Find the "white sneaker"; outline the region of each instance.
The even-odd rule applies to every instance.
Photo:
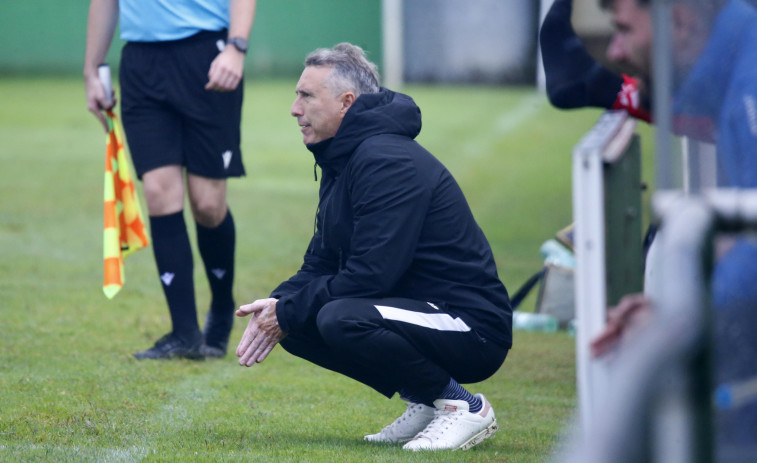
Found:
[[[384,428],[378,433],[364,436],[364,440],[373,442],[390,443],[401,443],[409,441],[427,426],[435,418],[435,408],[427,406],[423,404],[408,402],[406,411],[392,423]]]
[[[457,400],[437,399],[434,403],[436,408],[435,417],[424,430],[402,447],[407,450],[453,450],[460,449],[465,450],[478,444],[495,434],[498,428],[493,409],[490,404],[482,394],[475,394],[482,402],[483,407],[479,413],[469,413],[469,402]]]

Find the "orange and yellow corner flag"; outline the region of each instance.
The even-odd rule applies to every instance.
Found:
[[[104,259],[104,276],[103,291],[110,300],[119,292],[124,282],[124,259],[132,253],[149,245],[141,210],[129,169],[128,159],[125,152],[121,130],[117,116],[109,109],[106,117],[109,127],[106,144],[104,191],[104,237],[103,241]]]

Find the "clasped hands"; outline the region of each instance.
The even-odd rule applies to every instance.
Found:
[[[276,307],[277,299],[273,298],[257,300],[249,304],[240,306],[236,313],[239,318],[252,314],[248,324],[236,350],[236,354],[239,359],[239,364],[248,367],[263,361],[279,341],[287,335],[280,328],[276,315]]]

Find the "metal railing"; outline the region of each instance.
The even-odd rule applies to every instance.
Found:
[[[614,462],[704,463],[715,461],[712,381],[710,359],[713,345],[710,332],[712,324],[711,298],[708,290],[713,260],[713,237],[720,231],[752,229],[757,225],[757,192],[750,190],[721,190],[708,191],[696,196],[687,196],[682,193],[657,193],[654,198],[655,211],[661,220],[662,228],[658,236],[659,277],[665,282],[656,294],[650,295],[656,305],[652,321],[636,332],[630,342],[622,347],[612,359],[601,360],[607,371],[604,396],[588,426],[581,428],[581,434],[573,437],[559,454],[557,461],[569,463]]]

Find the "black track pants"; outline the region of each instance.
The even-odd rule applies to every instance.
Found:
[[[495,373],[505,360],[508,349],[484,340],[462,320],[444,312],[444,307],[410,299],[390,298],[386,299],[341,299],[326,304],[319,312],[316,323],[304,332],[291,333],[281,341],[282,347],[290,353],[320,366],[360,381],[388,397],[401,390],[430,403],[437,399],[452,377],[459,383],[473,383],[483,381]]]

